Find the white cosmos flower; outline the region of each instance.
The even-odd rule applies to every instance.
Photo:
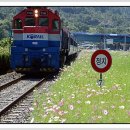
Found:
[[[91,101],[86,101],[85,104],[91,104]]]
[[[96,92],[97,91],[93,89],[92,92]]]
[[[29,110],[32,111],[35,109],[32,107],[30,107]]]
[[[108,115],[108,111],[107,110],[103,110],[103,114],[106,115]]]
[[[58,121],[59,119],[58,115],[57,117],[56,115],[53,119],[55,120],[53,121]]]
[[[106,102],[102,101],[101,100],[101,104],[104,104]]]
[[[126,107],[124,106],[119,106],[120,109],[124,109]]]
[[[62,118],[61,123],[64,123],[66,120],[67,119],[63,119]]]

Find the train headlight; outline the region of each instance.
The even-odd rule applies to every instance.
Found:
[[[34,12],[36,14],[38,14],[38,10],[36,8]]]
[[[38,14],[35,14],[35,17],[38,17]]]
[[[35,9],[34,12],[35,17],[36,17],[40,16],[38,15],[39,13],[37,9]]]
[[[25,52],[28,52],[28,48],[25,48]]]

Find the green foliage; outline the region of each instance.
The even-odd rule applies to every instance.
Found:
[[[130,29],[129,30],[130,24],[129,20],[130,12],[130,7],[48,7],[55,10],[58,10],[60,15],[63,20],[64,21],[63,26],[69,28],[71,32],[75,31],[79,31],[101,33],[105,32],[106,33],[129,33]],[[0,7],[0,40],[5,37],[8,37],[12,27],[12,23],[11,22],[14,16],[26,7]]]
[[[9,32],[11,31],[12,27],[12,23],[11,22],[13,18],[14,14],[15,15],[23,9],[23,7],[0,7],[0,41],[2,38],[9,37]]]
[[[64,24],[65,28],[67,26],[69,27],[71,31],[82,31],[100,33],[129,33],[129,29],[130,23],[129,24],[130,7],[56,7],[53,9],[57,9],[60,13],[61,16],[64,20]]]
[[[9,70],[10,66],[9,60],[10,52],[9,54],[10,44],[10,39],[8,38],[3,38],[0,42],[0,74],[4,73]]]
[[[10,38],[3,38],[0,42],[0,47],[4,47],[2,48],[10,46],[11,42],[10,44]]]
[[[10,54],[9,53],[9,46],[4,47],[4,48],[0,46],[0,74],[4,73],[9,70],[10,66],[9,59]]]

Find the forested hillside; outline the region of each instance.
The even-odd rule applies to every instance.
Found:
[[[130,7],[48,7],[50,8],[58,10],[64,22],[64,26],[70,28],[71,31],[83,31],[87,32],[104,33],[129,33],[130,31],[130,21],[129,23],[130,17]],[[0,39],[4,38],[9,36],[9,33],[11,29],[11,21],[13,16],[17,13],[21,11],[21,10],[26,7],[0,7]]]

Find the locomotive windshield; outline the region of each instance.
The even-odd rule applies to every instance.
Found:
[[[35,26],[35,19],[33,18],[25,18],[25,26]]]
[[[39,18],[39,26],[48,26],[49,22],[48,18]]]
[[[14,28],[17,29],[22,29],[22,20],[20,19],[16,19],[14,22]]]
[[[53,30],[57,31],[58,29],[59,31],[59,21],[57,20],[53,20],[52,24],[53,26]]]

